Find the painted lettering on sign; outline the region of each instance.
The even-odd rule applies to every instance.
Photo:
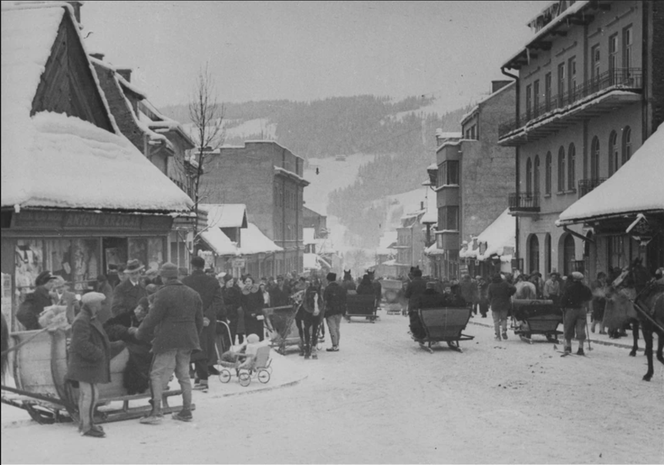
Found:
[[[138,229],[140,226],[140,217],[136,216],[92,214],[69,214],[65,217],[64,228],[117,228]]]

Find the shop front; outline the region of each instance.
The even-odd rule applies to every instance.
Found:
[[[11,309],[2,308],[11,317],[13,329],[15,325],[13,315],[26,293],[33,290],[36,276],[46,269],[63,277],[72,291],[81,294],[93,288],[98,275],[106,275],[112,285],[118,282],[117,269],[131,259],[137,259],[147,268],[157,269],[162,263],[168,260],[168,237],[173,221],[170,215],[95,213],[77,211],[45,210],[22,210],[18,213],[8,210],[2,212],[2,274],[10,276],[12,301],[3,299],[3,306],[11,305]]]

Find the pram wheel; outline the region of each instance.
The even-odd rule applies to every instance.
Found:
[[[222,383],[227,383],[231,380],[231,376],[232,376],[230,371],[226,369],[222,369],[219,374],[219,378]]]
[[[266,370],[259,370],[257,375],[259,382],[263,383],[264,384],[268,383],[270,380],[270,373]]]
[[[245,371],[241,371],[238,376],[239,378],[239,382],[241,386],[246,387],[251,383],[251,374]]]

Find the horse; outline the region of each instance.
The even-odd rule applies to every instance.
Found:
[[[524,280],[518,281],[515,286],[516,288],[516,292],[514,295],[514,299],[537,300],[537,290],[535,284],[531,282]]]
[[[0,338],[1,354],[2,352],[0,363],[0,374],[3,381],[8,365],[9,336],[9,327],[4,315],[5,314],[0,314],[1,318]]]
[[[348,291],[355,291],[357,286],[356,285],[354,280],[351,275],[351,270],[344,270],[344,274],[343,279],[341,286]]]
[[[657,359],[664,365],[664,268],[659,268],[654,276],[636,296],[632,302],[636,311],[637,319],[641,326],[646,347],[645,352],[648,364],[648,368],[647,373],[641,378],[645,381],[650,381],[654,373],[653,360],[653,334],[656,333],[658,337]],[[632,275],[638,279],[638,268],[633,266],[624,271],[620,278],[624,279],[628,276]]]

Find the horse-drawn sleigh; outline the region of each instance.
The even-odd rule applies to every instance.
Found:
[[[346,302],[347,306],[347,311],[345,315],[346,320],[350,323],[351,321],[351,317],[360,317],[370,321],[371,323],[375,323],[375,321],[378,317],[376,313],[377,308],[376,297],[372,294],[354,294],[348,293]]]
[[[555,306],[553,301],[549,300],[525,299],[516,299],[512,301],[513,307],[513,332],[523,340],[532,344],[533,342],[532,336],[536,334],[545,336],[547,341],[558,343],[558,335],[564,334],[556,329],[562,322],[562,314],[559,308]]]
[[[448,347],[458,352],[462,352],[458,342],[466,340],[472,340],[474,336],[463,334],[471,315],[471,309],[468,307],[438,307],[434,308],[421,308],[416,311],[424,330],[425,336],[421,338],[413,336],[413,339],[421,345],[419,346],[426,349],[431,353],[433,353],[432,345],[442,342],[446,342]]]
[[[77,421],[78,412],[76,387],[65,379],[67,368],[69,337],[69,331],[61,328],[50,328],[34,331],[23,331],[12,333],[7,336],[3,333],[3,357],[3,372],[9,366],[15,383],[15,387],[5,385],[3,380],[1,401],[6,404],[26,410],[32,419],[42,424]],[[151,410],[149,390],[142,394],[129,395],[123,384],[123,375],[129,359],[128,348],[123,348],[120,352],[114,355],[110,362],[111,383],[98,385],[100,398],[95,416],[95,423],[102,423],[142,417]],[[181,390],[165,390],[163,397],[163,413],[171,413],[180,410],[182,406],[169,406],[168,397],[181,395]],[[138,401],[141,405],[135,406]]]

